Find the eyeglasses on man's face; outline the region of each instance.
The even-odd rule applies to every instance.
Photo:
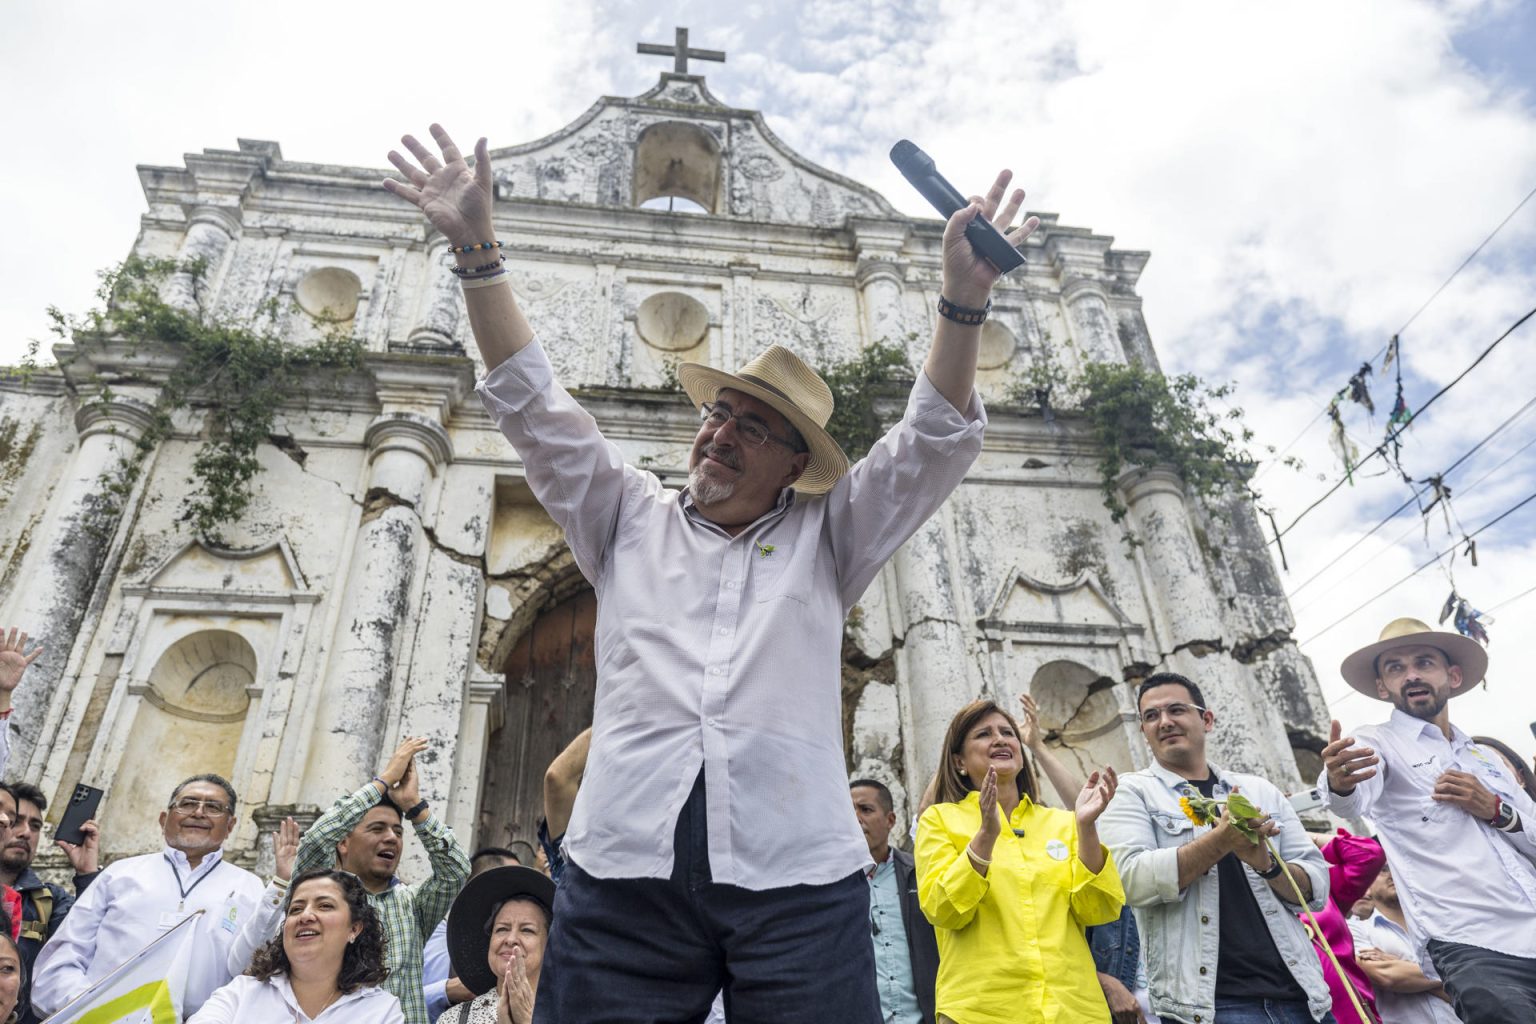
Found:
[[[1182,719],[1190,717],[1203,715],[1207,709],[1196,705],[1180,702],[1175,702],[1164,705],[1148,707],[1140,712],[1139,716],[1142,723],[1148,725],[1155,725],[1165,713],[1172,719]]]
[[[721,428],[729,421],[735,420],[736,432],[743,442],[755,448],[760,448],[772,441],[794,451],[800,450],[791,440],[773,434],[761,420],[750,414],[738,414],[725,402],[706,402],[701,404],[701,422],[717,430]]]
[[[182,815],[190,815],[202,813],[210,817],[222,817],[228,815],[231,809],[229,805],[215,799],[208,799],[189,797],[182,797],[170,805],[171,809]]]

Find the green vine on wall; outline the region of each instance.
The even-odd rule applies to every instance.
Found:
[[[1254,434],[1244,423],[1244,410],[1228,403],[1235,389],[1230,383],[1213,387],[1194,374],[1167,376],[1139,365],[1089,361],[1076,373],[1067,372],[1048,352],[1016,381],[1009,396],[1014,403],[1038,407],[1049,418],[1058,410],[1075,412],[1086,421],[1101,453],[1098,467],[1104,502],[1114,522],[1122,522],[1128,513],[1118,482],[1125,469],[1137,466],[1169,466],[1179,474],[1191,494],[1208,500],[1235,493],[1260,498],[1248,483],[1258,462],[1250,447]],[[1286,459],[1287,465],[1300,466],[1295,459]]]
[[[222,527],[237,521],[251,502],[253,482],[261,467],[257,454],[260,445],[270,440],[275,415],[288,402],[307,391],[315,374],[332,374],[361,367],[363,348],[337,325],[317,342],[302,346],[284,340],[272,328],[271,304],[256,321],[244,322],[221,319],[202,307],[189,311],[170,304],[161,295],[163,285],[176,273],[190,274],[194,294],[201,295],[206,268],[202,263],[132,257],[117,267],[101,273],[97,297],[101,305],[81,317],[71,317],[50,306],[54,333],[83,347],[121,341],[133,346],[164,345],[180,356],[159,387],[149,426],[121,470],[102,479],[99,523],[111,521],[128,496],[150,453],[172,434],[174,413],[198,408],[205,412],[204,435],[192,461],[191,490],[185,497],[182,517],[198,535],[217,541]],[[111,388],[102,388],[101,400],[112,400]]]
[[[896,381],[911,380],[911,371],[905,348],[888,341],[882,341],[860,351],[851,358],[824,365],[818,371],[832,392],[835,408],[825,428],[854,462],[862,458],[886,431],[876,408],[877,399]]]

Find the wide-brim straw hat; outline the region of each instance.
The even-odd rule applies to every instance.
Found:
[[[1370,697],[1380,699],[1376,683],[1378,657],[1394,649],[1413,646],[1431,646],[1442,651],[1450,663],[1461,667],[1462,683],[1451,690],[1452,697],[1469,691],[1485,677],[1488,665],[1488,656],[1482,645],[1470,638],[1456,633],[1435,630],[1424,622],[1411,618],[1399,618],[1389,623],[1382,630],[1378,641],[1354,652],[1344,659],[1340,667],[1341,676],[1356,690]]]
[[[538,871],[525,866],[505,866],[492,869],[471,879],[454,900],[448,916],[447,944],[455,976],[476,996],[495,988],[497,979],[488,962],[490,936],[488,932],[489,916],[496,905],[512,898],[532,899],[552,914],[556,888],[553,881]]]
[[[810,455],[806,468],[792,487],[804,495],[825,494],[849,469],[849,459],[825,428],[833,410],[834,401],[830,388],[816,372],[786,348],[775,344],[733,374],[700,363],[684,362],[677,367],[679,381],[695,406],[714,401],[720,390],[730,388],[751,396],[767,404],[783,415],[805,439]]]

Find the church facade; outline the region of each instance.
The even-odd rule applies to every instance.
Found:
[[[366,780],[403,735],[428,735],[424,794],[469,845],[533,838],[545,765],[591,719],[594,597],[472,390],[480,367],[445,248],[414,209],[379,189],[379,170],[291,162],[275,143],[242,140],[237,148],[187,155],[183,166],[139,168],[147,203],[135,255],[203,259],[206,276],[171,278],[167,298],[227,318],[265,318],[296,346],[341,327],[367,351],[345,386],[294,397],[262,447],[254,503],[216,544],[190,533],[180,503],[203,428],[195,409],[181,414],[121,503],[103,505],[98,492],[147,429],[170,350],[110,341],[56,347],[59,368],[0,382],[0,622],[25,628],[47,646],[18,696],[10,776],[40,783],[56,815],[78,781],[108,790],[101,814],[109,857],[156,848],[155,810],[181,776],[215,770],[234,781],[243,804],[233,852],[250,862],[282,814],[308,816]],[[1134,714],[1134,682],[1160,667],[1195,677],[1220,715],[1214,756],[1298,789],[1327,733],[1328,715],[1313,671],[1290,637],[1292,619],[1251,508],[1237,503],[1216,517],[1166,468],[1131,469],[1120,481],[1127,521],[1116,525],[1103,505],[1093,442],[1082,424],[1004,403],[1032,360],[1157,362],[1134,286],[1148,256],[1044,214],[1022,269],[1000,283],[983,336],[979,388],[991,412],[985,450],[963,486],[881,573],[848,621],[842,688],[849,771],[887,780],[907,814],[937,763],[943,730],[956,707],[984,693],[1009,704],[1032,691],[1052,745],[1080,765],[1147,763]],[[689,359],[732,369],[776,342],[823,366],[885,341],[905,347],[915,372],[937,316],[941,222],[901,215],[879,194],[790,152],[757,113],[722,104],[696,75],[669,73],[641,97],[604,99],[555,135],[493,152],[498,220],[517,295],[561,377],[632,462],[681,487],[698,415],[675,388],[675,363]]]

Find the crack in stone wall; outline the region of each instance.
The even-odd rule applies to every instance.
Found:
[[[855,718],[866,687],[872,683],[888,686],[895,681],[894,649],[886,650],[878,659],[863,653],[852,638],[845,635],[842,651],[841,689],[842,725],[846,770],[851,773],[855,768],[853,761]],[[893,755],[893,759],[889,762],[893,771],[901,772],[901,760]]]

